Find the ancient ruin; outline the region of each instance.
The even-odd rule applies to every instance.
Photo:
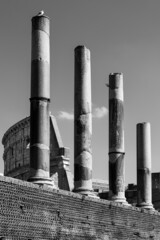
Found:
[[[141,123],[137,124],[137,206],[151,209],[153,208],[152,201],[152,191],[151,172],[151,136],[150,123],[145,122],[147,123]]]
[[[74,104],[75,102],[74,109],[74,162],[75,160],[74,167],[74,179],[75,187],[74,191],[87,195],[92,193],[92,151],[91,147],[92,129],[91,94],[91,72],[90,55],[90,51],[86,47],[82,46],[78,46],[75,50],[75,87]]]
[[[123,75],[120,73],[114,73],[109,75],[109,81],[109,134],[109,179],[110,199],[115,201],[117,202],[126,203],[125,194],[125,186],[124,159],[124,154],[125,156],[124,147],[124,119],[123,96]]]
[[[151,164],[150,123],[137,124],[137,179],[138,191],[137,206],[127,203],[125,195],[124,148],[124,119],[123,96],[123,73],[113,73],[109,75],[109,192],[94,192],[92,177],[92,149],[91,145],[92,129],[91,84],[90,50],[83,46],[78,46],[75,50],[75,76],[74,143],[74,163],[75,169],[73,181],[69,168],[69,160],[68,149],[64,147],[62,141],[55,118],[49,114],[50,90],[50,72],[49,27],[50,19],[43,12],[32,18],[32,49],[31,82],[30,117],[22,120],[13,126],[5,133],[2,141],[5,148],[4,156],[5,168],[5,176],[0,176],[0,239],[6,240],[23,239],[29,240],[33,239],[76,240],[82,239],[105,240],[149,239],[160,240],[160,214],[152,204]],[[156,194],[160,194],[160,175],[152,175]],[[17,158],[17,149],[21,150]],[[15,179],[16,178],[23,178],[23,180]],[[159,210],[158,205],[154,204]]]
[[[50,45],[49,36],[50,32],[49,19],[44,15],[38,15],[32,18],[32,44],[31,79],[31,87],[30,110],[30,176],[29,181],[39,184],[45,184],[52,185],[52,182],[50,178],[50,169],[49,162],[50,164],[49,155],[49,138],[50,134],[49,113],[50,91]]]

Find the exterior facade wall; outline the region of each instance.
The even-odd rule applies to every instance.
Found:
[[[8,130],[4,135],[2,142],[4,146],[4,152],[3,156],[4,164],[4,175],[14,177],[16,177],[20,179],[25,179],[25,174],[29,167],[29,154],[30,130],[29,117],[22,120],[14,125],[10,128]]]

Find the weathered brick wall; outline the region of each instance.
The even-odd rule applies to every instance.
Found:
[[[74,240],[86,239],[91,240],[114,240],[149,239],[160,240],[160,214],[156,212],[155,213],[151,213],[132,207],[126,207],[114,204],[106,200],[92,199],[75,194],[70,192],[54,190],[37,186],[30,183],[15,179],[4,177],[0,177],[0,239],[16,239],[35,239]]]

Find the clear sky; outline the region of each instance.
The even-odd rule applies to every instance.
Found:
[[[72,116],[73,112],[74,86],[74,48],[78,45],[84,45],[91,50],[92,84],[92,103],[94,116],[93,121],[93,178],[108,179],[108,90],[105,85],[108,81],[108,75],[112,72],[123,72],[124,76],[125,123],[125,148],[126,183],[136,182],[136,124],[140,122],[150,122],[152,135],[152,172],[160,172],[160,164],[159,155],[160,143],[159,139],[160,133],[160,70],[160,0],[154,0],[83,0],[0,0],[0,6],[1,10],[0,19],[0,109],[1,113],[0,122],[0,137],[2,140],[3,135],[8,128],[18,121],[29,115],[30,103],[29,104],[30,90],[31,34],[31,18],[41,10],[44,10],[45,14],[49,16],[51,21],[51,99],[50,110],[57,118],[58,125],[61,133],[64,145],[71,148],[71,168],[73,172],[73,123]],[[0,172],[3,172],[3,147],[1,144],[0,149],[1,162],[0,160]]]

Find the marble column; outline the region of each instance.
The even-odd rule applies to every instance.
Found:
[[[92,185],[92,151],[91,147],[92,129],[92,124],[91,101],[91,70],[90,55],[90,51],[84,46],[79,46],[75,48],[75,84],[74,107],[74,186],[74,192],[76,192],[87,195],[89,195],[93,192]]]
[[[31,77],[31,87],[30,110],[30,177],[28,181],[41,185],[54,185],[50,177],[50,130],[49,113],[50,91],[50,28],[50,24],[49,17],[45,16],[43,12],[41,12],[32,18],[32,36]]]
[[[146,122],[142,123],[138,123],[137,126],[137,206],[143,208],[149,209],[153,209],[152,200],[152,186],[151,167],[151,132],[150,123]]]
[[[110,199],[116,202],[122,203],[126,203],[125,192],[125,172],[124,157],[125,153],[124,144],[124,108],[123,85],[123,74],[121,73],[113,73],[109,75],[109,86],[108,84],[109,90],[109,193]]]

